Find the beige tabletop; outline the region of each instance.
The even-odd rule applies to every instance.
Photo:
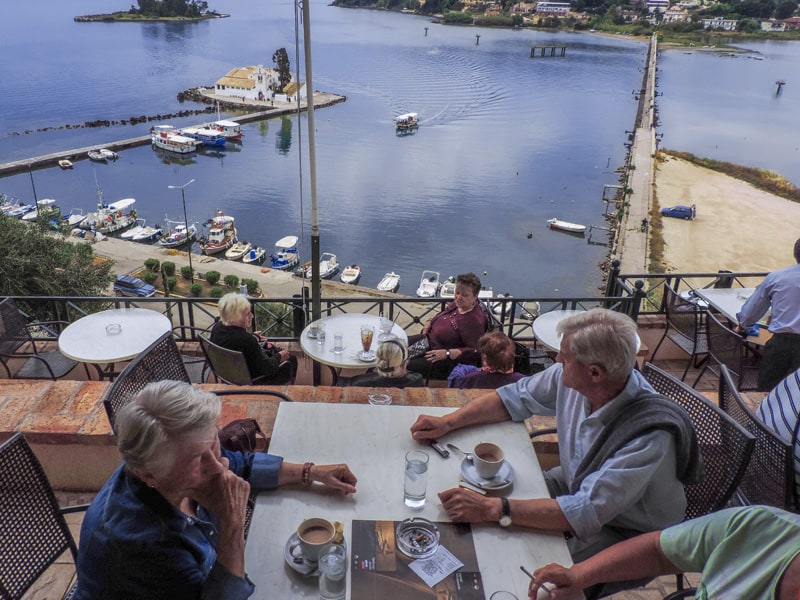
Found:
[[[300,338],[301,346],[305,354],[320,363],[336,368],[368,368],[376,366],[376,360],[367,361],[363,360],[357,356],[363,351],[360,336],[361,326],[365,324],[372,326],[374,330],[374,334],[371,349],[374,352],[379,342],[380,328],[380,317],[376,315],[347,313],[322,318],[308,325],[303,331]],[[309,337],[310,327],[316,323],[325,323],[325,344],[319,344],[316,339]],[[338,331],[343,332],[344,350],[341,354],[333,353],[334,339],[334,334]],[[391,332],[396,338],[407,341],[407,335],[400,325],[394,324]]]
[[[59,337],[58,344],[60,352],[68,357],[81,362],[98,364],[119,362],[132,359],[137,356],[163,334],[171,330],[171,322],[165,315],[153,310],[138,308],[125,308],[102,311],[85,316],[66,327]]]
[[[445,459],[410,437],[409,428],[420,414],[445,414],[453,408],[378,405],[295,403],[280,403],[269,451],[291,462],[347,463],[358,478],[357,493],[349,497],[303,486],[293,486],[259,494],[246,547],[246,569],[257,587],[253,599],[318,598],[317,580],[301,576],[284,563],[284,547],[299,523],[305,518],[319,516],[343,522],[346,541],[350,539],[353,519],[398,521],[413,516],[420,516],[435,521],[450,521],[435,494],[458,485],[462,458],[453,453]],[[472,525],[474,542],[486,598],[498,590],[512,591],[521,600],[527,598],[528,579],[518,567],[524,565],[531,570],[551,562],[569,565],[571,561],[563,536],[512,527],[505,529],[494,523]],[[501,444],[517,475],[508,495],[513,498],[532,498],[549,496],[524,423],[503,422],[454,432],[442,440],[466,449],[481,441],[493,441]],[[406,507],[403,500],[404,454],[413,449],[425,449],[430,456],[426,504],[419,512]],[[350,599],[350,578],[348,574],[347,598]]]

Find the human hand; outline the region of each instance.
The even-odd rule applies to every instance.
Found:
[[[443,417],[439,417],[427,415],[420,415],[410,429],[413,439],[420,441],[424,441],[432,439],[436,439],[446,434],[452,429]]]
[[[445,349],[438,349],[436,350],[429,350],[425,355],[425,359],[432,363],[438,362],[443,360],[447,358]]]
[[[582,597],[583,592],[582,587],[572,569],[553,563],[551,563],[534,571],[533,576],[529,584],[528,592],[529,598],[538,598],[540,589],[544,592],[543,597],[554,600],[567,600]]]
[[[191,498],[203,506],[218,518],[220,522],[220,526],[227,525],[231,527],[244,527],[245,513],[250,491],[250,484],[229,469],[229,462],[227,458],[222,457],[218,459],[221,469],[209,478],[207,484],[203,487],[192,490]]]
[[[346,464],[335,464],[331,465],[315,465],[310,468],[309,473],[309,480],[316,481],[328,487],[341,490],[348,494],[356,492],[356,487],[357,479]]]
[[[473,523],[478,522],[497,521],[502,513],[502,506],[499,498],[492,498],[461,488],[454,488],[440,492],[438,495],[443,507],[453,522],[468,522]]]

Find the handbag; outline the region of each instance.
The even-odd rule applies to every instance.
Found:
[[[232,421],[219,430],[219,438],[221,447],[229,451],[248,453],[256,452],[258,437],[262,438],[266,442],[265,452],[268,447],[270,439],[264,433],[255,419],[251,418],[245,418]]]
[[[423,356],[427,353],[430,348],[430,344],[429,340],[427,336],[424,336],[412,344],[408,348],[408,355],[409,359],[417,358]]]

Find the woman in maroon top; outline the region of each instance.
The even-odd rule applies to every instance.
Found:
[[[409,346],[424,336],[428,337],[429,348],[425,355],[409,360],[408,371],[421,373],[426,379],[445,379],[456,364],[465,364],[480,365],[480,355],[477,350],[478,339],[486,332],[488,324],[486,317],[478,304],[478,295],[481,289],[480,279],[473,273],[457,275],[454,301],[441,312],[425,324],[420,335],[409,337]]]

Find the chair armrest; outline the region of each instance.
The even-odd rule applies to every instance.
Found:
[[[60,334],[70,323],[65,321],[56,320],[52,321],[35,321],[24,325],[33,339],[48,340],[56,340]],[[30,330],[37,328],[45,331],[50,335],[46,337],[38,336],[34,335],[35,332]]]
[[[534,439],[537,437],[545,435],[557,434],[557,428],[548,428],[544,429],[541,429],[533,431],[529,434],[530,439]]]

